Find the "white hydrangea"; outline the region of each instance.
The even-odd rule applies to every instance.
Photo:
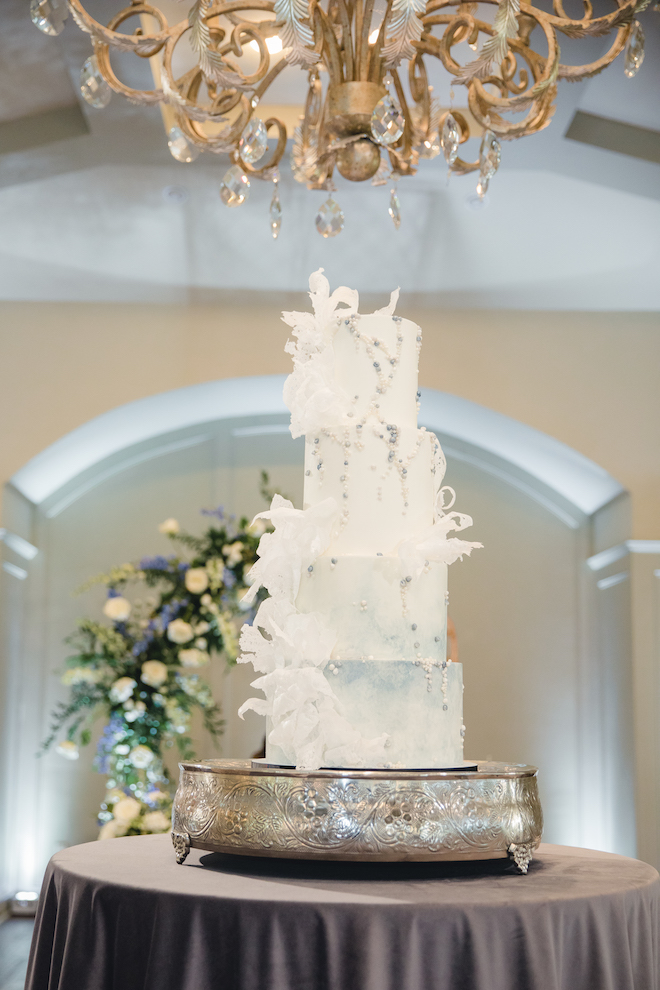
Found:
[[[121,704],[128,700],[132,695],[137,683],[133,678],[127,677],[123,677],[116,680],[111,686],[109,693],[109,699],[114,704]]]
[[[113,815],[116,820],[121,823],[128,824],[141,813],[141,803],[137,799],[127,796],[119,800],[114,806],[112,810]]]
[[[253,601],[260,586],[265,586],[271,596],[294,602],[297,595],[303,569],[307,569],[327,548],[339,516],[338,503],[331,497],[304,510],[295,509],[290,501],[277,494],[273,498],[270,509],[254,517],[268,519],[274,527],[274,532],[263,534],[257,551],[259,559],[251,569],[250,576],[253,582],[243,601],[248,604]]]
[[[128,824],[120,822],[115,819],[111,819],[102,826],[99,832],[98,839],[103,840],[124,836],[128,830]]]
[[[180,531],[180,523],[174,518],[168,518],[158,526],[158,530],[161,534],[168,535],[177,535]]]
[[[171,827],[171,820],[162,810],[155,810],[145,813],[143,820],[143,825],[146,830],[153,833],[169,831]]]
[[[100,671],[81,666],[67,669],[61,679],[62,683],[66,685],[89,684],[95,684],[101,679],[102,675]]]
[[[137,769],[144,769],[151,764],[155,757],[153,751],[146,746],[142,745],[139,745],[132,749],[129,756],[130,761]]]

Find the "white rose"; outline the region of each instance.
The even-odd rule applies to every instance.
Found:
[[[154,754],[152,750],[143,745],[139,745],[130,751],[130,761],[136,768],[141,769],[148,767],[154,758]]]
[[[241,541],[236,541],[230,545],[225,545],[222,547],[222,551],[226,558],[227,565],[231,567],[236,565],[242,561],[242,551],[244,546]]]
[[[110,700],[113,704],[117,704],[125,702],[132,696],[134,688],[137,686],[137,682],[132,678],[128,677],[122,677],[115,681],[110,688],[109,695]]]
[[[99,831],[98,839],[101,840],[109,839],[125,835],[128,829],[127,825],[114,819],[112,819],[104,824]]]
[[[185,585],[187,590],[194,594],[202,594],[208,587],[209,583],[208,574],[204,568],[189,568],[185,574]]]
[[[103,607],[103,613],[112,620],[117,622],[124,621],[129,618],[132,608],[131,603],[122,596],[115,596],[107,599]]]
[[[115,751],[118,755],[122,756],[126,756],[130,751],[130,747],[126,744],[120,744],[115,746]]]
[[[158,526],[159,533],[166,535],[177,535],[180,531],[180,526],[178,522],[175,518],[168,518]]]
[[[159,810],[155,810],[144,814],[143,825],[148,832],[156,832],[169,831],[171,827],[171,820],[165,813]]]
[[[160,661],[156,660],[149,660],[142,664],[141,671],[141,680],[146,684],[152,687],[157,688],[161,686],[167,680],[168,674],[168,669],[166,665]]]
[[[65,758],[71,760],[77,760],[79,757],[79,750],[77,744],[70,740],[62,740],[56,747],[56,752]]]
[[[112,809],[113,816],[118,822],[128,824],[139,815],[142,807],[138,800],[130,796],[126,796],[117,802]]]
[[[208,607],[208,606],[212,604],[213,599],[212,599],[211,595],[207,594],[205,594],[201,597],[200,602],[201,604]]]
[[[195,648],[190,648],[179,651],[179,658],[180,662],[183,667],[198,667],[208,663],[210,659],[209,655],[205,651]]]
[[[198,649],[204,651],[208,651],[208,644],[206,639],[202,637],[195,639],[194,646]]]
[[[205,621],[201,621],[194,627],[194,631],[196,636],[202,636],[210,630],[210,624]]]
[[[182,644],[188,642],[193,639],[194,633],[191,625],[184,620],[180,619],[175,619],[168,624],[167,631],[167,636],[170,641],[178,644]]]

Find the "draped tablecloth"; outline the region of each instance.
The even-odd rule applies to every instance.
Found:
[[[651,866],[623,856],[543,844],[525,877],[504,862],[451,864],[408,863],[372,864],[322,863],[222,856],[193,850],[183,866],[176,865],[169,835],[120,838],[73,847],[56,854],[48,865],[39,905],[25,990],[660,990],[660,876]]]

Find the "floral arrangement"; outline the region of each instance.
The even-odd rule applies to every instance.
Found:
[[[80,746],[90,743],[92,725],[100,716],[108,719],[97,746],[94,769],[108,777],[105,797],[99,814],[100,838],[168,831],[170,824],[172,797],[170,780],[163,762],[163,750],[176,744],[182,759],[195,758],[189,731],[194,709],[201,711],[206,729],[217,738],[223,731],[221,712],[200,672],[216,654],[233,666],[238,652],[237,621],[250,623],[266,591],[243,601],[247,591],[247,573],[257,560],[257,546],[268,525],[262,518],[249,525],[246,517],[237,522],[219,509],[202,513],[215,519],[201,538],[182,532],[176,519],[168,519],[158,527],[179,550],[168,556],[144,557],[138,564],[126,563],[86,583],[79,592],[102,582],[108,590],[103,612],[110,624],[81,618],[76,633],[66,641],[75,648],[60,679],[70,688],[70,699],[54,708],[50,734],[42,746],[47,750],[66,726],[65,737],[56,744],[56,752],[69,759],[78,759]],[[142,582],[151,591],[144,598],[128,597],[129,587]],[[267,474],[262,473],[262,494],[270,499]]]

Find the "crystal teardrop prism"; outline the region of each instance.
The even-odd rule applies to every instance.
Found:
[[[342,231],[344,227],[344,215],[341,209],[335,200],[330,196],[321,206],[317,214],[315,222],[317,231],[325,238],[334,237]]]
[[[31,0],[30,7],[30,14],[32,22],[44,33],[50,36],[58,36],[64,28],[64,23],[68,15],[68,8],[66,0]]]
[[[171,127],[168,133],[168,147],[172,156],[178,161],[182,163],[190,163],[194,161],[200,153],[200,149],[188,139],[179,127],[175,125]]]
[[[499,167],[501,159],[501,148],[499,140],[491,130],[487,129],[483,135],[480,148],[479,163],[480,171],[482,179],[489,180],[494,176]]]
[[[250,186],[249,179],[239,166],[234,165],[227,171],[222,180],[220,187],[220,197],[225,205],[229,207],[235,207],[239,206],[248,198]]]
[[[371,116],[371,132],[375,140],[382,145],[389,146],[397,142],[403,133],[405,122],[401,109],[387,92],[376,105]]]
[[[395,229],[399,229],[401,222],[401,216],[400,203],[396,189],[396,187],[392,187],[390,191],[390,200],[388,210],[388,212],[393,222]]]
[[[633,20],[626,44],[624,66],[624,72],[627,78],[631,78],[635,76],[642,64],[645,52],[644,48],[645,44],[645,37],[643,28],[641,24],[638,20]]]
[[[427,137],[422,143],[419,149],[420,158],[426,159],[430,160],[438,156],[441,151],[441,147],[438,133],[436,131]]]
[[[445,118],[440,142],[446,162],[451,168],[457,157],[461,134],[459,126],[452,114],[448,113]]]
[[[476,188],[477,194],[480,200],[483,200],[487,192],[489,184],[489,178],[482,176],[479,181]]]
[[[266,127],[261,119],[257,118],[252,118],[243,131],[239,143],[239,153],[243,161],[248,164],[253,164],[260,160],[268,149],[268,139]]]
[[[92,55],[84,62],[80,74],[80,92],[87,103],[91,106],[100,109],[107,107],[111,99],[112,91],[100,72],[96,56]]]
[[[306,109],[306,118],[308,125],[313,126],[318,122],[322,107],[322,83],[317,74],[314,77],[310,78]]]
[[[275,182],[273,194],[270,205],[270,222],[273,239],[277,239],[281,228],[282,209],[279,195],[278,184]]]

